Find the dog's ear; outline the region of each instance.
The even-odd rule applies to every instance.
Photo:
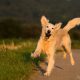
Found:
[[[45,16],[42,16],[41,19],[41,23],[43,27],[45,27],[49,21]]]
[[[55,30],[59,30],[61,27],[62,23],[60,22],[58,23],[56,23],[54,27],[55,27]]]

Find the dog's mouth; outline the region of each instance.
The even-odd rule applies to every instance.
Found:
[[[45,34],[47,39],[48,38],[51,36],[51,31],[49,29]]]
[[[51,35],[50,33],[49,33],[47,33],[45,34],[48,39]]]

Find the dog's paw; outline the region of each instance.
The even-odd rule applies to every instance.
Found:
[[[44,76],[50,76],[50,73],[46,72],[45,71]]]
[[[36,58],[40,56],[40,55],[33,53],[31,53],[31,57]]]
[[[75,61],[73,60],[71,60],[72,67],[74,64],[75,66]]]

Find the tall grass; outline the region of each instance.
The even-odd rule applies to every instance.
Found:
[[[29,40],[31,39],[27,40],[23,40],[17,41],[19,40],[13,40],[14,43],[17,47],[17,45],[21,45],[24,46],[19,49],[15,50],[11,50],[7,49],[5,52],[4,49],[0,51],[0,80],[28,80],[30,75],[32,72],[33,64],[32,66],[32,61],[30,55],[33,50],[34,50],[36,43],[36,41],[34,40]],[[5,44],[5,45],[10,44],[12,40],[4,40]],[[3,44],[1,40],[0,43],[1,41],[0,45],[2,45]]]

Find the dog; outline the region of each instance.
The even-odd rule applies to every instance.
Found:
[[[70,61],[73,66],[75,63],[75,61],[72,54],[71,49],[71,40],[69,34],[68,35],[69,30],[70,30],[78,25],[80,25],[80,18],[75,18],[69,21],[65,27],[63,28],[61,28],[62,24],[61,22],[54,24],[50,23],[48,19],[44,16],[41,17],[42,32],[39,40],[37,46],[36,50],[34,51],[35,52],[30,55],[35,58],[40,56],[40,55],[42,52],[46,54],[47,56],[48,64],[46,72],[44,74],[45,76],[49,76],[50,75],[53,68],[54,68],[55,58],[55,53],[57,49],[58,48],[62,47],[64,49],[64,53],[63,57],[66,58],[66,53],[69,54],[70,58]]]

